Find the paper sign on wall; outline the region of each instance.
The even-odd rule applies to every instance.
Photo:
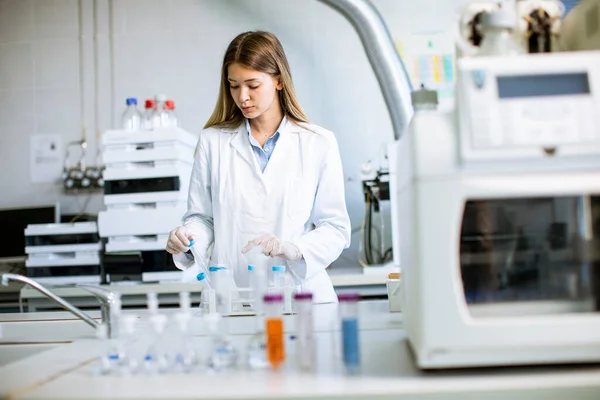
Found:
[[[60,178],[63,167],[63,154],[61,137],[57,134],[38,134],[30,136],[30,174],[31,182],[35,183],[50,182],[56,182]]]

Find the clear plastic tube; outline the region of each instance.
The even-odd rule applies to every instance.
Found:
[[[138,362],[133,352],[133,344],[136,339],[135,333],[135,329],[137,322],[137,317],[133,315],[123,315],[121,318],[121,335],[120,342],[122,347],[120,353],[119,367],[120,367],[119,373],[124,376],[134,374],[138,371]]]
[[[233,346],[227,337],[227,335],[221,332],[222,318],[218,313],[212,313],[205,316],[205,320],[207,323],[212,336],[212,345],[209,358],[209,368],[218,371],[235,368],[237,364],[238,354],[237,350]]]
[[[229,272],[225,266],[211,266],[209,270],[211,277],[212,284],[216,294],[217,312],[223,315],[229,315],[231,312],[231,304],[232,300],[231,293],[231,289]]]
[[[264,296],[265,316],[265,324],[267,355],[269,361],[273,369],[277,369],[285,362],[285,357],[284,328],[282,314],[282,309],[283,295],[279,293],[272,294],[267,294]]]
[[[216,312],[216,301],[215,292],[211,285],[208,281],[207,276],[203,271],[197,275],[197,280],[201,283],[202,287],[201,297],[200,304],[200,308],[203,314],[213,313]]]
[[[273,266],[272,267],[273,282],[274,288],[276,293],[283,293],[284,289],[286,285],[286,267],[281,265]]]
[[[341,325],[342,345],[343,362],[347,373],[353,375],[358,373],[360,368],[359,330],[358,321],[358,303],[360,296],[354,293],[346,293],[338,295]]]
[[[177,331],[175,342],[176,349],[173,362],[176,369],[185,373],[190,373],[196,364],[196,353],[193,347],[191,333],[191,329],[190,325],[192,317],[190,296],[189,292],[180,292],[180,310],[174,317],[176,323]]]
[[[256,315],[256,327],[255,334],[250,339],[247,350],[248,360],[248,367],[253,370],[256,370],[268,368],[270,365],[266,352],[267,346],[265,330],[265,320],[264,315]]]
[[[165,343],[164,344],[163,334],[166,326],[167,320],[166,316],[161,314],[155,314],[150,317],[151,329],[152,327],[151,341],[144,355],[144,367],[147,373],[151,374],[160,373],[166,373],[169,368],[169,359],[164,347]]]
[[[313,329],[313,297],[312,293],[296,293],[294,299],[296,303],[297,316],[296,350],[298,367],[304,371],[313,371],[315,367],[316,353],[315,343]]]

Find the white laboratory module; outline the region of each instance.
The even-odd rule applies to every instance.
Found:
[[[103,161],[106,167],[104,174],[104,202],[107,210],[100,212],[98,221],[100,236],[107,239],[106,253],[114,253],[135,251],[150,252],[164,252],[169,232],[181,223],[181,219],[186,210],[186,202],[197,137],[193,134],[179,128],[160,128],[150,131],[135,131],[117,130],[105,132],[102,137],[103,153]],[[142,271],[143,281],[168,280],[175,279],[173,275],[179,275],[178,269],[169,267],[164,270]]]
[[[27,258],[25,263],[28,276],[41,283],[58,284],[72,284],[89,283],[98,284],[101,280],[101,258],[102,244],[99,237],[97,225],[95,221],[91,222],[56,223],[52,224],[33,224],[26,226],[25,235],[26,244],[25,251]]]
[[[462,58],[457,61],[457,110],[438,117],[439,124],[415,115],[408,133],[397,142],[398,161],[396,194],[398,204],[404,323],[418,366],[425,369],[504,365],[600,362],[600,112],[600,52],[577,52],[495,57]]]

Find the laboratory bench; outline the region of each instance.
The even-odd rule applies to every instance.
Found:
[[[257,324],[254,316],[223,318],[231,340],[240,353],[238,369],[225,372],[215,372],[200,367],[188,374],[172,372],[160,375],[102,376],[98,374],[99,357],[106,345],[94,336],[93,329],[63,311],[53,320],[49,313],[29,313],[28,318],[0,314],[0,324],[5,334],[0,340],[0,360],[10,359],[0,367],[0,398],[23,399],[75,398],[120,399],[301,399],[305,398],[318,399],[347,398],[358,399],[459,399],[600,399],[600,365],[578,366],[488,368],[421,372],[415,365],[403,328],[402,313],[389,313],[387,301],[364,301],[359,303],[359,334],[361,370],[357,376],[347,376],[342,369],[336,304],[315,305],[314,312],[317,364],[314,372],[302,373],[296,368],[294,338],[296,315],[284,315],[286,338],[286,362],[280,370],[252,371],[243,366],[245,348]],[[194,346],[202,361],[212,340],[199,311],[194,310],[192,329]],[[138,317],[140,337],[147,327],[148,310],[123,310]],[[17,356],[5,350],[15,345],[17,333],[22,347],[35,346]],[[55,337],[50,339],[42,324],[55,327]],[[172,335],[174,326],[171,322],[164,335]],[[170,317],[177,309],[160,309]],[[13,324],[24,326],[22,331],[8,328]]]
[[[124,282],[119,284],[101,285],[111,290],[121,293],[124,308],[144,307],[146,303],[146,294],[150,292],[158,293],[161,306],[179,306],[179,292],[190,292],[192,303],[199,303],[200,299],[201,286],[197,283],[166,282],[160,283],[148,283]],[[386,282],[388,270],[382,270],[363,274],[361,270],[337,269],[329,271],[332,282],[337,293],[352,292],[359,292],[363,298],[383,298],[387,296]],[[19,303],[12,302],[10,306],[13,310],[17,310],[17,304],[23,312],[26,306],[28,311],[33,312],[44,310],[56,310],[60,307],[44,295],[28,286],[19,285]],[[71,285],[65,286],[43,285],[57,295],[64,298],[77,307],[84,309],[100,308],[98,300],[90,293]],[[5,307],[1,303],[0,310]]]

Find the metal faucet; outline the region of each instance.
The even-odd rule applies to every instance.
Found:
[[[83,311],[71,304],[59,296],[55,294],[37,282],[25,276],[11,273],[3,273],[1,280],[2,285],[7,286],[9,281],[19,281],[30,286],[58,304],[63,308],[79,318],[95,329],[99,327],[99,323]],[[101,301],[101,309],[102,323],[106,325],[107,329],[108,337],[112,337],[112,323],[111,312],[113,308],[118,305],[120,309],[120,294],[112,292],[106,289],[92,285],[85,285],[81,284],[76,286],[91,293]]]

